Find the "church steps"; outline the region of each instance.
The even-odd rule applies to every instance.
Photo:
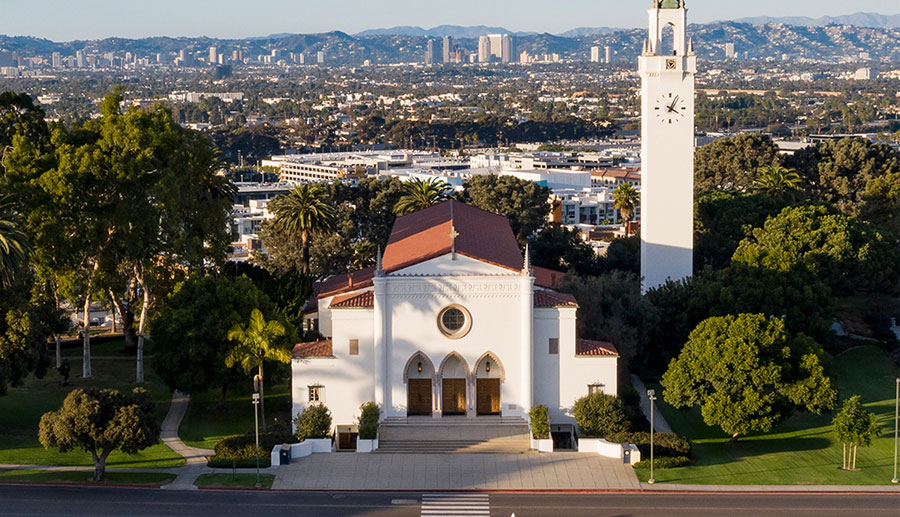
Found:
[[[522,418],[497,420],[490,421],[477,419],[468,419],[464,418],[457,419],[434,419],[428,418],[420,420],[392,419],[385,419],[379,429],[379,438],[381,442],[456,442],[463,436],[465,441],[477,442],[500,441],[529,441],[529,431],[528,426]]]
[[[479,453],[514,454],[530,452],[530,441],[526,439],[507,439],[503,440],[475,441],[469,440],[448,440],[428,441],[424,440],[410,441],[379,441],[379,447],[375,452],[384,453],[428,454],[441,453]]]

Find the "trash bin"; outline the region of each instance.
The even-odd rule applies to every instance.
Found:
[[[279,453],[280,465],[288,465],[291,460],[291,445],[282,445]]]

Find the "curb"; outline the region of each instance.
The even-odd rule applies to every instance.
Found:
[[[38,482],[16,481],[1,481],[0,486],[8,485],[15,486],[36,486],[59,487],[72,487],[113,488],[143,489],[158,490],[168,485],[157,485],[159,486],[149,485],[121,484],[99,484],[87,482]]]

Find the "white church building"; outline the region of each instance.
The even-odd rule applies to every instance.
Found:
[[[388,244],[376,267],[328,278],[317,285],[311,311],[325,340],[297,345],[292,352],[292,402],[295,415],[310,404],[323,403],[330,409],[339,431],[357,423],[360,405],[371,400],[381,405],[383,417],[469,418],[524,417],[534,405],[543,404],[549,408],[551,424],[573,424],[572,407],[576,399],[596,390],[617,394],[617,353],[612,344],[578,339],[576,328],[576,299],[553,289],[563,274],[528,264],[506,218],[456,201],[449,201],[397,219]]]

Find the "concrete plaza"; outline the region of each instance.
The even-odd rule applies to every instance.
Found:
[[[595,454],[564,452],[541,454],[535,453],[521,454],[386,454],[382,453],[364,454],[346,453],[316,454],[294,461],[290,465],[278,467],[273,489],[296,490],[571,490],[639,490],[640,485],[631,467],[618,459],[605,458]]]

